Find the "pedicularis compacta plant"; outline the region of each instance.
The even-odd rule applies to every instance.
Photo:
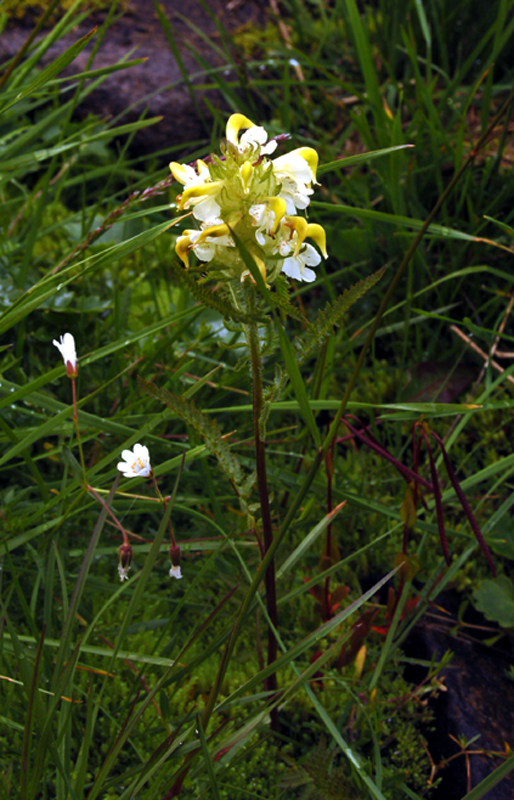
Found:
[[[398,570],[399,592],[390,594],[389,620],[400,613],[416,563],[407,554],[408,539],[415,522],[418,501],[424,503],[422,489],[433,494],[446,565],[451,565],[442,516],[442,497],[428,437],[433,436],[440,445],[451,483],[493,571],[494,566],[477,524],[454,475],[441,439],[423,423],[416,423],[422,432],[414,448],[414,470],[403,466],[365,428],[355,429],[343,414],[367,347],[363,347],[359,361],[323,438],[312,410],[311,399],[317,399],[316,388],[308,391],[299,366],[333,341],[333,330],[349,307],[382,277],[383,269],[359,282],[318,313],[313,323],[289,301],[288,278],[312,283],[316,278],[315,269],[327,255],[324,227],[308,221],[305,215],[317,181],[318,154],[308,146],[271,158],[286,134],[267,141],[266,131],[241,114],[233,114],[228,121],[220,156],[213,155],[190,164],[170,163],[171,175],[184,186],[176,205],[180,212],[197,223],[177,236],[172,269],[201,303],[220,312],[238,334],[237,347],[248,346],[238,365],[249,364],[252,381],[252,405],[255,470],[245,470],[236,453],[236,445],[228,443],[217,423],[191,401],[189,391],[179,396],[138,378],[142,388],[167,406],[202,437],[206,451],[217,459],[220,472],[229,482],[240,506],[247,531],[255,536],[262,561],[254,577],[246,570],[250,586],[243,598],[200,721],[204,730],[209,723],[237,641],[257,595],[268,626],[267,666],[262,675],[271,727],[279,729],[278,708],[284,697],[278,690],[275,663],[279,640],[275,564],[275,553],[295,520],[318,472],[325,466],[327,494],[326,515],[310,534],[327,533],[320,563],[325,570],[311,588],[326,624],[317,632],[316,641],[322,637],[326,625],[334,629],[353,609],[337,610],[350,589],[343,585],[330,591],[330,573],[339,560],[331,531],[333,520],[344,504],[332,505],[335,446],[341,423],[366,445],[395,466],[409,485],[401,512],[404,523],[403,547],[395,561],[395,569],[355,603],[357,608]],[[289,380],[306,429],[298,428],[306,457],[307,473],[272,515],[272,499],[268,484],[265,441],[267,419],[272,403],[279,399]],[[145,580],[159,552],[166,527],[170,534],[170,577],[182,578],[180,541],[176,541],[170,517],[186,454],[181,459],[172,496],[162,497],[146,446],[135,442],[133,450],[123,449],[117,470],[127,479],[149,478],[165,513],[143,571]],[[133,552],[128,533],[99,490],[88,483],[80,438],[75,381],[79,370],[73,337],[67,333],[57,345],[73,385],[73,416],[79,448],[84,489],[99,502],[122,534],[118,568],[120,582],[128,581]],[[361,675],[366,656],[365,637],[371,628],[372,614],[347,646],[343,637],[338,663],[340,667],[353,658]],[[274,380],[263,386],[262,354],[271,355],[278,342],[282,357],[276,360]],[[428,449],[432,483],[418,476],[418,458],[422,440]],[[166,798],[180,794],[193,755],[187,755]],[[303,330],[292,343],[285,327],[287,315],[302,321]],[[335,643],[324,653],[318,652],[311,673],[336,656]],[[265,605],[256,592],[263,577],[265,584]],[[290,567],[302,554],[291,554],[285,563]],[[373,782],[364,773],[361,779],[371,787]],[[237,525],[224,536],[236,536]],[[219,607],[237,590],[237,585]],[[215,287],[204,287],[214,279]]]

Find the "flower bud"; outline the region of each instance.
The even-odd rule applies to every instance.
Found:
[[[169,551],[172,566],[169,573],[170,577],[174,577],[178,579],[182,579],[180,564],[180,547],[175,544],[170,546]]]
[[[130,568],[133,553],[132,548],[130,544],[122,544],[118,550],[118,570],[121,583],[124,579],[128,579],[128,572]]]

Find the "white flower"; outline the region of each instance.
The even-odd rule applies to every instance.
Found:
[[[229,142],[238,148],[238,152],[242,154],[250,150],[259,150],[260,155],[267,155],[273,153],[277,146],[277,142],[273,140],[266,144],[267,140],[267,133],[263,127],[254,125],[251,120],[241,114],[237,113],[231,116],[227,122],[226,131],[226,137]],[[243,134],[239,136],[240,130],[246,129]]]
[[[178,579],[180,579],[183,577],[181,573],[181,569],[180,566],[172,566],[169,573],[170,577],[174,577]]]
[[[202,224],[202,230],[185,230],[181,236],[177,238],[176,249],[176,253],[188,269],[189,265],[188,255],[190,250],[194,251],[198,259],[207,262],[214,258],[214,256],[222,256],[223,251],[218,250],[219,247],[235,247],[235,243],[229,234],[229,229],[227,225],[221,222],[221,220],[212,219],[207,222]]]
[[[75,344],[73,335],[69,333],[66,333],[60,337],[60,342],[54,339],[52,343],[59,349],[65,365],[67,374],[70,377],[76,377],[78,373],[78,368]]]
[[[268,155],[274,152],[277,146],[277,142],[273,140],[267,143],[267,133],[263,127],[259,126],[253,126],[244,132],[240,137],[238,146],[239,152],[243,153],[252,148],[254,149],[260,146],[260,155]]]
[[[212,181],[208,165],[199,158],[196,163],[198,172],[188,164],[170,163],[170,169],[175,179],[184,185],[184,190],[179,203],[179,209],[188,209],[193,207],[193,216],[200,221],[206,221],[214,217],[218,217],[221,209],[214,196],[219,194],[223,183]]]
[[[295,214],[297,209],[304,209],[310,204],[310,195],[313,194],[312,183],[316,183],[316,172],[318,157],[316,152],[311,148],[304,147],[293,151],[277,158],[272,162],[274,175],[281,186],[279,196],[287,202],[287,214]]]
[[[317,266],[321,261],[321,257],[315,248],[311,244],[306,244],[300,252],[295,256],[294,254],[286,258],[282,266],[282,272],[294,279],[309,282],[315,281],[316,273],[306,266]]]
[[[121,583],[124,580],[128,580],[128,572],[130,568],[130,565],[125,567],[123,567],[120,562],[120,564],[118,564],[118,570]]]
[[[129,450],[124,450],[121,455],[123,460],[117,464],[118,470],[126,477],[147,477],[151,475],[152,471],[148,448],[140,444],[135,444],[133,452]]]

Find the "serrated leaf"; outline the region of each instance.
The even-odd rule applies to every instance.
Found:
[[[316,352],[326,339],[332,335],[334,326],[338,324],[343,314],[372,287],[378,282],[385,272],[385,266],[379,270],[356,284],[339,296],[334,305],[327,303],[324,309],[320,310],[311,329],[296,337],[294,343],[298,362],[303,363],[307,360]]]
[[[217,312],[225,319],[230,319],[235,322],[244,323],[248,323],[252,321],[261,321],[239,310],[229,302],[227,302],[216,293],[213,293],[211,289],[203,286],[189,274],[187,270],[172,261],[170,265],[171,269],[180,282],[186,285],[193,296],[197,300],[203,305]]]
[[[502,575],[497,578],[483,580],[479,587],[473,595],[477,609],[482,612],[487,619],[496,622],[503,627],[514,627],[514,584],[507,576]]]
[[[193,427],[201,436],[208,451],[215,456],[223,472],[237,488],[239,497],[243,498],[248,485],[245,481],[245,476],[239,461],[224,438],[216,421],[206,416],[193,402],[147,382],[138,376],[138,383],[145,391],[165,404],[185,422]]]

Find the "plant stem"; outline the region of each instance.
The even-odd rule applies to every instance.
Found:
[[[93,487],[88,484],[86,488],[95,498],[103,507],[105,511],[109,514],[121,532],[123,537],[124,545],[130,545],[129,541],[128,536],[125,530],[115,515],[106,503],[97,493],[93,488]]]
[[[167,500],[163,497],[159,489],[155,475],[152,469],[151,476],[157,497],[162,504],[165,512],[167,505]],[[168,527],[170,534],[171,540],[173,545],[176,546],[176,542],[171,522],[171,520],[168,520]]]
[[[253,389],[252,393],[253,407],[253,419],[257,481],[260,502],[264,548],[264,556],[269,549],[273,541],[273,536],[266,469],[265,446],[262,436],[260,424],[263,406],[262,372],[261,351],[257,322],[252,322],[245,326],[245,331],[250,354]],[[266,601],[268,613],[273,626],[277,627],[278,619],[276,597],[275,566],[273,558],[269,564],[265,575]],[[276,660],[277,654],[277,641],[270,626],[268,630],[268,666]],[[272,673],[265,681],[265,691],[277,691],[276,673]],[[253,287],[248,287],[247,295],[249,313],[255,312],[255,296]],[[271,726],[273,730],[277,730],[279,725],[277,708],[271,712]]]
[[[86,471],[84,458],[78,422],[77,402],[76,389],[76,377],[71,377],[72,385],[73,409],[73,420],[76,434],[80,457],[80,461],[83,475],[83,480],[85,486],[86,483]]]

